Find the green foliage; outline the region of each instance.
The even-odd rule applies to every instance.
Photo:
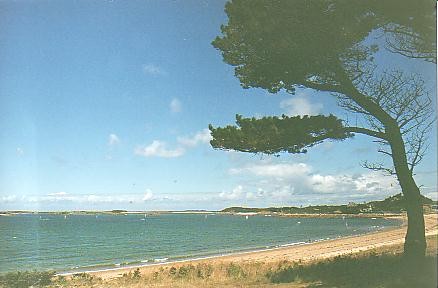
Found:
[[[135,269],[132,276],[134,279],[138,279],[141,278],[141,273],[138,267],[137,269]]]
[[[240,265],[234,263],[230,263],[227,268],[227,276],[234,279],[242,279],[247,277],[247,273],[244,270]]]
[[[169,274],[173,276],[175,276],[176,275],[178,270],[177,269],[176,267],[172,266],[169,270]]]
[[[204,279],[209,278],[212,274],[213,270],[213,266],[209,264],[203,263],[201,263],[196,266],[195,266],[191,264],[183,265],[178,268],[173,266],[169,269],[169,275],[173,277],[182,278],[197,278]]]
[[[240,115],[236,115],[236,122],[237,126],[230,126],[214,128],[210,125],[209,129],[213,138],[210,143],[214,148],[229,149],[245,152],[260,152],[268,154],[273,154],[281,152],[296,153],[306,153],[305,148],[314,146],[326,139],[341,140],[353,136],[352,134],[345,131],[341,120],[332,115],[328,116],[319,115],[317,116],[303,116],[289,117],[284,115],[281,117],[264,117],[260,119],[252,118],[244,118]]]
[[[342,58],[353,57],[363,60],[368,60],[374,50],[359,44],[378,23],[373,15],[365,13],[364,4],[360,5],[360,1],[313,1],[293,0],[281,1],[259,0],[253,1],[240,0],[227,3],[225,8],[229,21],[227,25],[220,28],[224,37],[217,37],[213,42],[213,46],[221,50],[225,62],[236,67],[235,73],[244,88],[253,87],[265,88],[271,92],[276,92],[283,88],[293,91],[295,85],[303,84],[304,79],[315,76],[325,79],[332,79],[342,63]]]
[[[373,54],[378,48],[373,45],[366,45],[363,40],[374,30],[384,28],[387,46],[392,51],[412,50],[402,55],[413,56],[426,52],[424,59],[436,59],[436,53],[434,1],[430,0],[411,1],[407,0],[362,1],[358,0],[341,1],[337,0],[320,1],[316,0],[234,0],[227,3],[225,10],[229,19],[228,24],[221,27],[222,35],[213,41],[213,46],[221,51],[225,62],[235,67],[235,73],[244,88],[255,87],[266,89],[273,93],[283,88],[292,92],[297,85],[304,85],[307,79],[317,78],[318,82],[336,83],[338,74],[345,70],[354,77],[359,67],[373,61]]]
[[[184,265],[179,268],[178,273],[178,277],[185,278],[193,274],[195,270],[195,266],[194,266],[191,264],[187,265]]]
[[[141,277],[141,273],[139,268],[138,268],[133,271],[134,272],[130,271],[127,273],[123,273],[122,278],[126,283],[127,283],[133,280],[138,281]],[[87,281],[91,284],[93,278],[92,278]]]
[[[287,266],[283,266],[276,270],[269,271],[266,276],[274,283],[287,283],[299,280],[303,280],[307,282],[318,282],[322,284],[318,287],[389,287],[412,287],[435,288],[437,281],[437,257],[427,257],[424,261],[417,263],[411,263],[399,255],[370,255],[370,256],[358,258],[350,257],[337,257],[331,260],[327,260],[308,265],[302,265],[298,264]]]
[[[77,273],[72,275],[72,278],[75,279],[79,280],[86,283],[91,284],[95,278],[90,274],[84,272],[82,273]],[[122,276],[126,277],[126,273]]]
[[[52,284],[52,279],[56,273],[52,271],[36,272],[38,271],[25,271],[23,272],[12,272],[4,274],[5,275],[0,275],[0,287],[17,288],[38,287],[44,287]]]
[[[211,276],[213,272],[213,267],[211,264],[201,263],[196,266],[196,274],[197,278],[199,278],[203,279],[211,277]]]

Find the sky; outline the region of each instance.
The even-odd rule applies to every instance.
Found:
[[[220,34],[220,26],[227,22],[223,1],[42,1],[22,1],[0,0],[0,139],[0,210],[31,210],[48,211],[71,210],[174,210],[197,209],[216,210],[231,206],[247,206],[256,207],[347,203],[382,199],[400,192],[396,178],[361,168],[364,160],[381,161],[382,157],[372,139],[359,135],[342,142],[326,142],[310,149],[307,154],[271,156],[215,150],[209,145],[208,125],[222,126],[234,123],[236,113],[245,116],[336,114],[341,117],[345,115],[332,95],[299,88],[294,96],[283,92],[272,94],[260,89],[242,89],[232,67],[223,62],[220,52],[211,45],[211,41]],[[435,124],[430,136],[430,146],[424,160],[417,168],[415,178],[424,195],[437,199],[437,138]],[[436,107],[436,74],[434,65],[414,60],[398,60],[383,53],[377,57],[383,65],[395,60],[404,68],[423,75]]]

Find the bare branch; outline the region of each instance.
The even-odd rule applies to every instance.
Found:
[[[367,169],[374,171],[381,171],[390,175],[396,175],[396,174],[393,168],[388,168],[383,165],[385,164],[379,163],[371,163],[367,161],[361,163],[361,166]]]

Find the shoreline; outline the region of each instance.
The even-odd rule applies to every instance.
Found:
[[[244,250],[238,250],[234,251],[208,255],[191,258],[175,259],[176,260],[167,261],[168,258],[156,259],[158,261],[152,262],[146,262],[142,264],[137,264],[117,266],[117,264],[113,264],[114,267],[107,267],[110,265],[101,265],[98,269],[99,265],[91,266],[97,268],[87,270],[87,267],[73,271],[69,271],[69,270],[57,273],[56,276],[69,276],[82,273],[94,274],[104,272],[124,270],[132,270],[138,268],[144,268],[165,266],[175,264],[196,262],[213,259],[220,259],[226,257],[236,257],[243,256],[247,254],[269,252],[293,247],[309,245],[329,241],[335,241],[341,239],[348,239],[381,232],[400,228],[404,223],[403,223],[396,227],[386,227],[376,231],[373,231],[355,235],[343,236],[308,241],[309,242],[297,242],[268,246],[265,248],[260,248]]]
[[[78,271],[67,271],[56,274],[59,275],[68,277],[75,274],[86,273],[105,279],[116,278],[121,277],[124,273],[128,273],[138,269],[142,272],[147,272],[157,268],[181,265],[191,263],[243,262],[274,262],[283,260],[292,261],[300,261],[305,262],[325,259],[333,257],[367,251],[377,248],[399,244],[403,243],[406,230],[406,218],[399,215],[398,217],[389,217],[393,219],[397,218],[403,221],[400,226],[387,228],[362,234],[349,236],[339,237],[328,240],[323,240],[308,242],[291,243],[275,247],[246,251],[233,252],[172,261],[166,262],[148,263],[129,266],[115,267],[108,267],[103,269]],[[426,229],[426,236],[438,235],[438,214],[425,215]]]
[[[305,241],[271,244],[264,246],[249,248],[244,248],[219,252],[214,252],[197,255],[176,257],[164,257],[155,259],[139,260],[131,262],[100,264],[56,270],[56,275],[63,276],[68,276],[83,273],[97,273],[111,271],[126,270],[130,270],[138,268],[142,268],[171,265],[173,264],[194,262],[218,258],[240,256],[248,254],[269,252],[292,247],[310,245],[322,242],[359,237],[390,230],[397,229],[406,225],[406,216],[399,214],[389,214],[385,216],[375,217],[376,215],[359,216],[355,215],[357,217],[347,214],[340,214],[332,215],[333,214],[321,215],[316,214],[311,217],[305,214],[286,214],[284,215],[272,215],[272,217],[303,218],[339,218],[343,217],[354,218],[382,218],[401,221],[394,226],[385,227],[383,226],[374,230],[362,232],[357,234],[340,236],[335,236],[317,239],[310,239]],[[237,216],[263,216],[263,214],[241,213],[236,214],[226,213],[217,213],[217,214]]]
[[[234,212],[212,211],[205,210],[193,211],[190,210],[186,211],[141,211],[125,211],[119,212],[100,210],[92,211],[94,210],[82,210],[60,211],[25,211],[7,210],[5,211],[0,211],[0,216],[34,215],[101,215],[125,216],[130,215],[141,215],[145,214],[151,216],[155,215],[178,214],[214,214],[221,215],[244,216],[267,216],[271,217],[310,218],[336,218],[340,217],[363,218],[402,218],[406,217],[406,213],[395,213],[391,212],[381,213],[359,213],[355,214],[341,213],[292,213],[270,212]]]

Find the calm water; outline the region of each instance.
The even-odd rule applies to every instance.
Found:
[[[103,267],[116,267],[130,264],[151,263],[159,261],[168,261],[270,247],[313,240],[312,241],[349,235],[361,234],[386,227],[398,225],[398,221],[382,219],[352,218],[290,218],[251,216],[247,219],[243,216],[188,214],[171,214],[151,216],[137,215],[70,215],[66,218],[61,215],[45,215],[21,215],[0,217],[0,272],[35,269],[39,270],[52,269],[62,271]]]

